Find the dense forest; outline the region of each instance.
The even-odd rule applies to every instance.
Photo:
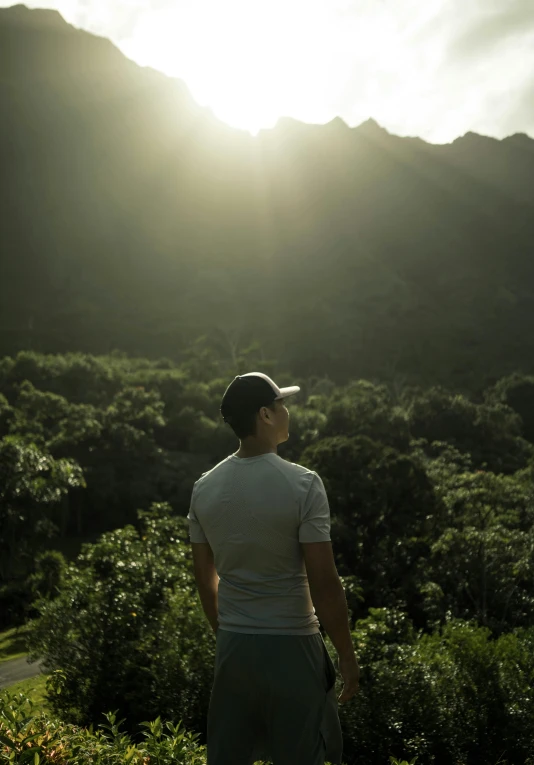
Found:
[[[307,125],[288,119],[256,136],[227,127],[195,103],[183,83],[129,61],[111,42],[71,27],[56,12],[15,7],[0,10],[0,213],[0,356],[20,351],[108,353],[118,347],[131,355],[180,361],[193,340],[205,334],[234,361],[236,353],[257,340],[267,357],[303,376],[327,375],[342,383],[355,378],[403,379],[411,384],[443,384],[465,392],[480,392],[506,373],[534,374],[534,312],[532,244],[534,240],[534,141],[522,133],[499,141],[470,133],[443,147],[392,135],[371,121],[352,129],[338,119],[326,125]]]
[[[290,406],[290,441],[280,449],[281,456],[316,469],[324,479],[331,507],[333,547],[346,592],[355,647],[362,665],[362,689],[355,702],[340,709],[347,762],[383,763],[387,755],[418,756],[420,763],[495,763],[504,752],[510,763],[525,763],[533,751],[534,617],[534,378],[517,374],[499,379],[478,401],[440,386],[399,388],[361,378],[341,387],[328,378],[294,378],[251,348],[234,369],[202,343],[195,344],[184,363],[130,358],[121,352],[102,357],[83,354],[45,355],[27,351],[0,360],[0,522],[1,526],[0,609],[4,626],[32,619],[31,655],[44,658],[50,674],[52,704],[63,719],[86,724],[115,709],[126,716],[131,731],[148,718],[181,719],[188,730],[204,735],[214,656],[214,639],[195,592],[186,516],[193,481],[238,445],[218,413],[222,393],[235,372],[254,369],[272,374],[280,384],[298,382],[303,390]]]

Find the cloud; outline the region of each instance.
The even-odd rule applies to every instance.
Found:
[[[458,35],[449,49],[450,58],[457,57],[463,60],[489,54],[494,53],[499,46],[513,43],[519,38],[532,35],[534,31],[534,6],[531,0],[511,0],[505,7],[501,2],[497,5],[487,4],[465,29]]]
[[[371,116],[391,131],[403,135],[417,135],[434,142],[447,142],[471,130],[500,138],[519,131],[534,135],[534,100],[532,96],[532,73],[534,69],[534,3],[530,0],[470,0],[444,0],[422,3],[418,0],[390,3],[384,0],[379,13],[384,23],[383,46],[377,55],[365,61],[354,59],[355,67],[344,88],[341,100],[350,111],[348,119],[350,125]]]
[[[452,119],[456,123],[451,132],[456,132],[463,123],[462,133],[470,130],[501,138],[515,132],[526,132],[534,136],[534,101],[532,97],[534,62],[534,7],[531,0],[510,0],[505,4],[500,0],[484,0],[464,22],[450,29],[439,74],[435,79],[437,89],[445,93],[447,99],[457,112]]]

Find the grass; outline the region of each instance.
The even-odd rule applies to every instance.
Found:
[[[38,713],[42,711],[50,711],[46,702],[46,675],[40,674],[41,675],[26,679],[10,686],[6,690],[13,694],[22,693],[34,703],[34,713]]]
[[[0,633],[0,662],[2,662],[22,657],[27,654],[26,639],[26,627],[23,626],[10,629]]]
[[[27,655],[26,640],[27,630],[25,626],[21,626],[0,632],[0,663],[25,656]],[[10,686],[6,689],[13,693],[22,693],[30,699],[34,704],[34,712],[48,711],[45,698],[46,688],[46,676],[42,674],[24,680]]]

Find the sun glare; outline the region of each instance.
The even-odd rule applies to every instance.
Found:
[[[233,126],[257,133],[260,129],[272,127],[281,116],[291,116],[306,122],[323,123],[344,111],[354,122],[371,116],[387,118],[399,89],[395,84],[399,66],[409,67],[412,54],[403,47],[394,16],[386,6],[364,6],[348,13],[337,0],[224,0],[176,0],[159,10],[149,9],[140,14],[135,30],[129,41],[121,46],[126,54],[142,65],[148,65],[185,81],[196,101],[211,108],[217,117]]]
[[[211,107],[218,117],[231,125],[256,133],[259,129],[272,126],[281,115],[296,114],[309,121],[320,121],[323,115],[319,112],[320,94],[328,85],[328,67],[324,60],[328,50],[328,17],[323,3],[311,0],[288,3],[284,0],[272,0],[268,3],[251,0],[195,0],[178,4],[174,8],[145,13],[139,22],[135,35],[124,49],[127,54],[142,64],[151,66],[185,81],[194,97],[200,104]]]

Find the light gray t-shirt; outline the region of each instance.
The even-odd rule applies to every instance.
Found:
[[[194,485],[188,518],[191,542],[210,543],[219,580],[218,597],[219,629],[242,633],[308,635],[319,632],[319,624],[312,602],[300,543],[330,541],[330,511],[323,483],[317,473],[297,464],[288,462],[272,452],[256,457],[244,459],[231,455],[202,476]]]

